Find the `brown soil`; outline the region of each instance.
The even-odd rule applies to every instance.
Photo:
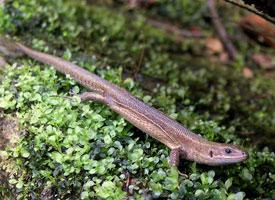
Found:
[[[17,118],[9,117],[3,117],[3,114],[0,110],[0,150],[4,150],[7,146],[14,146],[18,140],[19,136],[19,132],[18,123],[16,119]],[[6,162],[10,162],[2,158],[0,155],[0,186],[2,191],[2,195],[0,192],[0,198],[6,200],[6,199],[10,199],[12,196],[11,188],[10,187],[7,180],[8,180],[8,173],[2,169],[1,170],[1,166],[5,165]]]
[[[19,132],[18,123],[16,119],[11,117],[6,118],[0,115],[0,150],[2,150],[9,145],[14,145],[18,140],[19,136]]]

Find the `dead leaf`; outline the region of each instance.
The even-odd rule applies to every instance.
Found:
[[[243,68],[243,76],[247,78],[252,78],[254,75],[253,71],[249,68],[248,67],[244,67],[246,68]]]
[[[205,46],[207,50],[210,54],[218,54],[223,52],[223,46],[219,39],[210,37],[206,39],[205,42]]]
[[[273,58],[267,55],[259,54],[253,54],[252,57],[253,61],[260,67],[264,69],[270,69],[275,68],[275,58]]]
[[[239,25],[245,34],[252,39],[257,41],[258,42],[272,47],[275,48],[275,25],[267,21],[258,15],[252,14],[242,18],[239,23]]]
[[[228,53],[224,52],[222,52],[219,57],[220,62],[223,63],[228,63],[229,59]]]

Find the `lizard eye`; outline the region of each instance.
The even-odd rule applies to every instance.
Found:
[[[227,154],[229,154],[233,151],[231,149],[227,148],[226,147],[225,152]]]

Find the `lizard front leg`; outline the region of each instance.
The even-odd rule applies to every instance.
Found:
[[[112,106],[114,103],[112,97],[110,95],[103,93],[103,94],[96,92],[85,92],[79,95],[82,101],[88,101],[90,100],[100,102],[105,104],[109,106]]]
[[[180,148],[175,148],[177,149],[172,149],[170,155],[169,160],[169,164],[173,167],[174,167],[178,168],[181,155],[182,155],[181,152]],[[178,173],[182,176],[187,178],[188,177],[187,175],[183,173],[178,170]]]
[[[169,163],[171,166],[176,166],[176,168],[179,164],[180,154],[180,149],[178,148],[176,149],[172,149],[170,154]]]
[[[85,92],[79,95],[79,97],[80,97],[82,101],[90,101],[88,100],[96,101],[100,102],[105,103],[105,99],[103,95],[95,92]]]

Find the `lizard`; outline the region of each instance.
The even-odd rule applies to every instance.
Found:
[[[219,165],[223,165],[237,163],[245,160],[248,158],[248,154],[236,145],[209,141],[201,136],[194,133],[175,120],[174,120],[155,108],[148,105],[132,95],[125,89],[118,86],[102,78],[97,75],[86,70],[70,62],[58,57],[45,53],[34,50],[18,42],[14,42],[9,40],[4,37],[0,37],[0,51],[6,55],[10,55],[11,53],[18,56],[21,55],[27,56],[35,60],[54,67],[59,72],[71,76],[75,81],[89,90],[89,92],[85,92],[79,95],[82,101],[95,101],[100,102],[106,105],[112,110],[120,115],[136,127],[167,146],[171,149],[169,163],[173,166],[178,166],[181,158],[212,166]]]

